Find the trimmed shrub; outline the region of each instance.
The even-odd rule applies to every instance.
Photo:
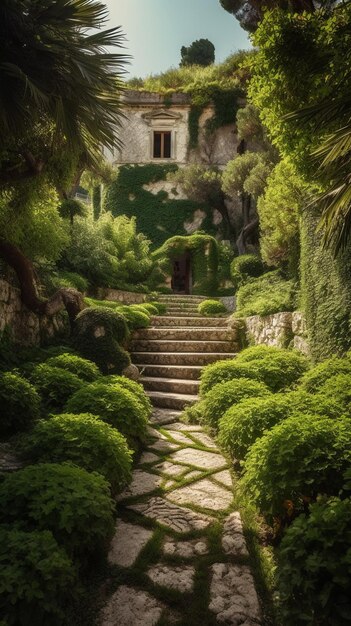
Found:
[[[258,374],[258,378],[262,380],[273,392],[279,391],[287,388],[299,381],[302,376],[307,370],[309,366],[308,359],[303,355],[297,351],[279,348],[275,348],[266,346],[255,346],[242,351],[237,358],[238,364],[246,363],[250,365],[254,371]]]
[[[152,406],[151,402],[149,398],[146,394],[143,386],[139,383],[124,376],[119,376],[111,375],[102,377],[99,382],[110,385],[118,385],[134,394],[143,406],[145,410],[147,419],[151,414],[152,410]]]
[[[254,278],[239,288],[237,292],[237,309],[235,315],[237,317],[244,317],[257,315],[264,316],[280,312],[293,311],[296,306],[296,283],[292,280],[286,280],[280,275],[279,271],[273,271],[263,275],[258,278]]]
[[[214,386],[222,382],[233,380],[237,378],[246,378],[254,380],[260,380],[260,375],[250,364],[244,363],[239,363],[236,358],[231,360],[224,360],[215,362],[204,367],[201,373],[201,379],[200,392],[201,396],[205,396]]]
[[[259,345],[252,346],[241,351],[237,356],[238,362],[248,362],[253,361],[271,356],[275,356],[278,351],[284,350],[285,353],[287,350],[265,345],[264,343]]]
[[[90,473],[83,469],[69,464],[39,464],[27,467],[9,475],[0,484],[0,523],[11,524],[17,522],[23,524],[29,529],[50,530],[59,544],[63,545],[71,556],[83,559],[87,556],[98,554],[105,550],[112,535],[114,526],[113,514],[113,504],[108,483],[100,474]]]
[[[337,626],[349,624],[351,615],[350,586],[351,546],[351,499],[341,500],[337,498],[332,498],[311,505],[308,516],[300,515],[287,530],[282,540],[278,555],[277,583],[280,603],[280,615],[284,624],[291,626],[302,623],[307,624],[331,624]]]
[[[0,619],[5,618],[3,623],[24,626],[45,626],[49,624],[53,626],[59,626],[65,623],[65,607],[73,598],[73,593],[77,591],[77,575],[76,570],[63,548],[58,545],[51,532],[47,530],[40,531],[26,532],[18,528],[0,527]]]
[[[262,397],[270,394],[268,388],[262,382],[246,379],[248,378],[239,378],[231,381],[220,383],[214,387],[207,395],[204,405],[204,421],[212,427],[217,429],[219,421],[230,407],[238,403],[245,398],[252,397]]]
[[[303,412],[337,418],[342,414],[342,408],[322,395],[312,395],[299,390],[290,393],[273,395],[266,398],[252,398],[244,400],[230,408],[221,419],[219,425],[219,442],[229,453],[233,459],[243,460],[245,456],[257,439],[263,436],[265,432],[297,412]]]
[[[92,382],[100,377],[100,372],[97,366],[92,362],[76,355],[66,353],[55,357],[49,358],[46,362],[47,365],[64,369],[76,375],[81,379],[88,382]]]
[[[350,434],[351,420],[344,418],[333,420],[327,417],[302,413],[289,418],[269,431],[252,446],[244,463],[245,473],[240,484],[264,514],[274,517],[288,518],[294,513],[303,512],[306,505],[310,500],[315,500],[320,493],[330,496],[337,495],[343,484],[343,472],[351,463],[351,438]]]
[[[148,413],[143,405],[133,393],[127,389],[123,388],[119,385],[111,385],[100,382],[96,382],[86,386],[71,397],[66,405],[66,412],[79,414],[89,412],[99,417],[103,420],[119,430],[127,439],[128,443],[134,446],[145,439]]]
[[[126,320],[128,327],[132,330],[140,328],[146,328],[150,326],[151,322],[149,313],[138,310],[131,307],[133,306],[125,306],[120,312]]]
[[[30,427],[34,420],[38,418],[40,414],[40,398],[35,388],[26,380],[14,373],[6,372],[0,375],[0,404],[1,408],[0,429],[0,437],[6,437],[16,433],[16,432],[25,430]]]
[[[351,374],[339,374],[329,378],[324,384],[320,387],[319,392],[339,404],[343,407],[345,411],[349,411],[351,404]]]
[[[228,312],[224,304],[220,301],[208,299],[202,302],[198,306],[198,311],[201,315],[210,317],[215,316],[220,316],[224,315]]]
[[[24,457],[34,462],[44,463],[48,462],[57,463],[69,461],[89,471],[96,471],[103,475],[110,484],[114,493],[119,491],[131,480],[131,473],[132,455],[128,448],[125,438],[116,430],[99,418],[89,414],[64,414],[58,415],[47,421],[39,421],[31,432],[20,443],[20,451]]]
[[[301,386],[307,391],[311,393],[316,393],[329,378],[339,374],[346,374],[351,375],[351,362],[347,359],[341,359],[333,357],[317,365],[305,373],[301,381]]]
[[[76,319],[75,328],[73,336],[73,344],[75,348],[81,356],[94,362],[104,374],[111,373],[120,374],[130,363],[130,358],[128,354],[119,344],[125,345],[129,334],[128,328],[125,320],[123,316],[110,308],[104,307],[92,307],[85,309],[79,313]]]
[[[155,307],[156,307],[158,311],[158,315],[163,315],[167,312],[167,308],[166,304],[156,301],[152,301],[151,304]]]
[[[58,412],[62,410],[69,397],[83,387],[86,384],[74,374],[59,367],[52,367],[44,363],[36,366],[32,372],[31,379],[36,388],[42,396],[44,408],[48,411]]]
[[[230,266],[231,279],[236,290],[247,282],[251,278],[261,276],[264,272],[264,266],[261,260],[258,256],[251,254],[246,254],[234,258]]]
[[[133,307],[135,310],[137,309],[150,315],[158,315],[158,308],[151,303],[146,302],[141,304],[133,305]]]
[[[203,400],[195,403],[195,404],[187,406],[184,410],[182,414],[182,420],[187,423],[194,424],[202,423],[204,418],[205,406],[205,401]]]

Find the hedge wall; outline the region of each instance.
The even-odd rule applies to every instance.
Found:
[[[175,235],[185,235],[184,222],[192,220],[194,212],[200,208],[208,214],[200,228],[213,235],[216,231],[212,223],[212,212],[208,206],[188,200],[169,199],[168,194],[164,191],[154,194],[143,189],[143,185],[165,180],[169,172],[175,172],[179,167],[175,164],[149,164],[147,165],[125,165],[120,167],[116,179],[112,182],[107,191],[104,204],[105,210],[110,210],[114,216],[125,214],[129,217],[135,216],[137,221],[137,228],[149,238],[154,250],[162,245],[166,240]]]
[[[321,241],[323,235],[317,231],[318,215],[309,208],[303,214],[301,220],[301,270],[302,292],[302,307],[306,315],[311,353],[314,360],[319,361],[334,355],[340,355],[351,347],[351,247],[335,259],[329,250],[324,248]]]

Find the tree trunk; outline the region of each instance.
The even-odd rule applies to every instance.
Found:
[[[44,300],[39,297],[37,287],[33,265],[31,261],[25,256],[19,248],[9,242],[0,239],[0,257],[13,268],[16,273],[20,285],[22,301],[28,309],[38,315],[46,315],[50,317],[64,309],[67,311],[71,327],[72,328],[77,315],[84,307],[83,295],[75,289],[60,289],[49,299]]]

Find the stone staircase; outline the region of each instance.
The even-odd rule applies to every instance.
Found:
[[[165,410],[180,411],[198,399],[200,373],[203,366],[221,359],[231,359],[239,349],[237,331],[235,327],[230,325],[228,318],[209,318],[201,316],[197,311],[198,303],[207,298],[199,296],[166,295],[159,298],[167,307],[167,314],[153,318],[151,327],[139,330],[134,333],[130,348],[132,359],[142,373],[141,382],[155,407]]]

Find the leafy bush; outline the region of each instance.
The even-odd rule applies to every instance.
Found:
[[[70,398],[66,405],[66,411],[70,413],[74,413],[78,414],[88,412],[100,417],[104,421],[116,428],[126,437],[129,443],[134,444],[145,439],[148,412],[138,398],[130,391],[118,385],[111,385],[101,382],[97,382],[89,385],[80,390]]]
[[[87,292],[89,287],[89,281],[83,276],[75,272],[60,271],[57,276],[53,276],[51,280],[51,285],[57,289],[64,287],[65,288],[72,288],[76,289],[81,292]]]
[[[126,320],[128,327],[132,330],[140,328],[146,328],[150,326],[151,322],[150,315],[148,312],[144,312],[136,309],[131,306],[125,306],[120,312]]]
[[[248,378],[240,378],[222,383],[215,385],[207,395],[204,406],[204,421],[212,427],[217,429],[219,421],[230,407],[244,399],[250,397],[262,397],[270,394],[268,388],[262,382],[246,379]]]
[[[260,376],[253,366],[248,363],[239,363],[236,358],[231,360],[224,360],[215,362],[204,367],[201,373],[201,377],[200,392],[201,396],[205,396],[214,386],[222,382],[233,380],[237,378],[246,378],[256,380],[260,380]]]
[[[246,254],[234,258],[230,267],[231,277],[235,290],[236,290],[247,282],[251,278],[261,276],[264,272],[264,267],[260,258],[253,254]]]
[[[0,437],[6,437],[15,433],[29,428],[34,420],[40,416],[40,398],[36,390],[28,381],[13,373],[6,372],[0,374],[0,404],[1,408],[0,431]]]
[[[205,400],[201,400],[191,405],[187,406],[184,410],[182,414],[182,420],[187,423],[194,424],[202,423],[205,410]]]
[[[79,313],[76,319],[75,327],[73,337],[73,344],[76,349],[83,357],[92,361],[98,366],[103,373],[113,373],[120,374],[130,363],[130,359],[128,354],[120,345],[124,345],[129,334],[128,328],[125,320],[123,316],[107,307],[92,307],[85,309]]]
[[[229,453],[235,459],[242,460],[256,440],[263,436],[265,432],[295,413],[300,412],[327,416],[336,419],[342,415],[342,408],[331,400],[319,394],[315,396],[299,390],[288,393],[272,395],[266,398],[252,398],[244,400],[230,408],[221,419],[219,425],[219,442]]]
[[[341,359],[333,357],[335,358],[328,359],[320,363],[304,374],[301,383],[302,387],[311,393],[316,393],[328,379],[337,375],[342,374],[351,375],[351,362],[347,359]]]
[[[158,311],[158,315],[164,315],[167,311],[167,307],[164,303],[156,301],[152,301],[151,304],[155,307],[156,307]]]
[[[254,346],[243,351],[238,355],[237,360],[238,364],[248,364],[256,372],[258,376],[272,391],[276,392],[291,386],[299,380],[309,367],[309,363],[306,357],[297,351],[280,348],[269,347],[265,346]]]
[[[264,514],[271,516],[289,517],[292,513],[301,512],[310,500],[315,500],[319,494],[337,495],[343,484],[343,471],[350,465],[351,455],[350,419],[342,418],[335,420],[325,417],[302,413],[289,418],[269,431],[251,447],[244,464],[245,473],[241,482],[243,490],[248,493]]]
[[[112,375],[108,376],[103,376],[99,382],[104,384],[121,386],[123,388],[128,390],[135,395],[144,408],[146,413],[146,418],[150,417],[152,410],[152,406],[151,402],[149,398],[146,394],[143,386],[139,383],[124,376],[119,376]]]
[[[39,421],[31,432],[20,443],[20,451],[25,458],[37,463],[38,462],[44,463],[48,462],[57,463],[69,461],[89,471],[96,471],[103,475],[110,484],[114,493],[120,491],[131,479],[131,455],[125,439],[118,431],[95,416],[88,414],[63,414],[58,415],[47,421]]]
[[[296,305],[296,286],[294,281],[283,279],[278,271],[272,271],[256,279],[252,279],[244,285],[239,288],[237,292],[237,304],[236,317],[245,317],[257,315],[265,316],[280,312],[293,311]]]
[[[97,380],[100,376],[100,371],[94,363],[86,359],[84,359],[76,355],[64,353],[58,356],[49,358],[46,362],[47,365],[64,369],[76,375],[81,379],[90,382]]]
[[[53,367],[43,363],[34,367],[31,375],[31,379],[36,388],[42,396],[44,406],[46,410],[56,412],[62,410],[68,398],[86,384],[74,374],[59,367]]]
[[[48,530],[27,532],[20,529],[3,526],[0,530],[0,619],[4,618],[6,624],[12,624],[22,626],[44,626],[48,624],[58,626],[64,623],[65,613],[65,608],[77,589],[77,577],[75,568],[63,548],[58,545],[53,536]]]
[[[59,544],[64,545],[70,555],[83,558],[90,555],[97,554],[106,548],[113,531],[113,505],[108,484],[100,474],[90,473],[83,469],[69,464],[39,464],[33,466],[29,466],[5,477],[0,486],[0,522],[7,524],[20,523],[29,529],[50,530]]]
[[[134,310],[138,310],[137,309],[150,315],[158,315],[158,308],[151,303],[147,302],[143,302],[145,303],[133,305]]]
[[[338,626],[349,624],[351,613],[350,590],[351,526],[351,499],[342,500],[335,498],[312,504],[308,516],[300,515],[287,530],[279,548],[278,559],[277,579],[282,622],[288,626],[294,626],[301,623],[310,624],[331,624]]]
[[[329,378],[324,384],[320,387],[319,392],[334,401],[343,406],[345,411],[349,411],[351,404],[351,374],[339,374]]]
[[[220,301],[208,299],[202,302],[198,306],[198,312],[202,315],[210,317],[213,316],[219,316],[228,313],[228,312],[224,304]]]

